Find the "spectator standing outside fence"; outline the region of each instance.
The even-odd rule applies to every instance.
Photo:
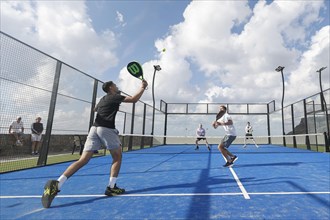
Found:
[[[57,180],[50,180],[46,183],[42,197],[42,204],[44,208],[49,208],[53,200],[67,179],[75,173],[82,167],[88,163],[93,154],[94,150],[99,150],[102,144],[104,146],[109,150],[112,157],[112,164],[110,168],[110,177],[104,195],[111,196],[125,193],[125,189],[117,187],[116,182],[120,170],[122,159],[122,150],[120,140],[118,135],[118,131],[115,127],[115,118],[120,106],[121,102],[131,103],[135,103],[140,99],[148,84],[145,80],[142,80],[141,87],[134,96],[122,96],[116,84],[111,81],[104,83],[102,87],[103,91],[108,94],[104,95],[94,109],[97,113],[95,121],[89,132],[85,143],[83,152],[79,160],[71,164]]]
[[[23,143],[24,125],[21,117],[19,115],[11,124],[9,127],[9,133],[13,135],[15,138],[15,145],[18,146],[22,146],[23,144]]]
[[[246,140],[252,139],[252,140],[257,148],[259,147],[256,143],[254,139],[252,134],[253,130],[253,128],[251,124],[249,123],[251,122],[247,122],[247,124],[245,128],[245,135],[244,144],[243,148],[246,148]]]
[[[41,117],[38,117],[34,120],[36,120],[31,126],[31,133],[32,151],[32,155],[38,155],[39,144],[40,144],[42,136],[43,128],[43,124],[39,121],[41,121]]]
[[[210,152],[210,147],[207,140],[205,136],[206,134],[205,130],[202,126],[202,124],[199,124],[199,126],[196,131],[196,135],[197,137],[195,142],[196,146],[195,150],[198,150],[199,148],[198,142],[201,140],[205,140],[206,144],[207,147]]]
[[[219,110],[220,110],[217,116],[217,120],[213,122],[212,126],[216,129],[219,125],[223,127],[225,131],[225,135],[218,147],[219,150],[225,159],[226,160],[226,164],[222,166],[227,167],[229,167],[233,165],[233,164],[238,158],[237,156],[232,154],[228,149],[231,144],[236,138],[236,132],[235,128],[233,124],[233,121],[231,117],[227,112],[227,108],[223,105],[221,105]]]

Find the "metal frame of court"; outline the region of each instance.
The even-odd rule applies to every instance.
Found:
[[[47,113],[47,124],[40,153],[37,164],[37,166],[42,166],[47,165],[47,159],[51,141],[51,137],[56,130],[58,125],[62,123],[59,117],[55,118],[56,110],[59,106],[58,99],[76,102],[83,107],[90,109],[89,122],[86,122],[86,126],[83,132],[87,133],[95,117],[93,109],[96,103],[97,97],[103,96],[102,86],[102,82],[79,70],[23,42],[18,40],[3,32],[0,32],[2,49],[1,53],[2,67],[0,81],[2,85],[1,89],[7,88],[3,93],[15,93],[18,84],[28,92],[21,95],[28,97],[37,92],[48,98],[46,103],[40,103],[39,109],[26,109],[24,105],[12,107],[10,105],[13,100],[4,100],[4,103],[9,106],[10,111],[1,110],[2,120],[12,119],[18,115],[24,113],[24,118],[35,117],[35,111],[42,109]],[[123,134],[136,134],[138,129],[141,135],[148,134],[148,129],[153,128],[155,121],[160,121],[164,118],[164,129],[162,135],[166,136],[168,127],[167,120],[168,116],[173,115],[207,115],[216,114],[220,104],[226,104],[229,114],[248,115],[265,115],[267,118],[267,129],[268,135],[272,135],[270,123],[272,115],[280,110],[275,110],[275,100],[268,103],[168,103],[161,99],[160,104],[160,109],[156,109],[145,103],[140,101],[131,105],[124,106],[125,108],[120,111],[124,123]],[[328,116],[325,112],[322,103],[321,97],[330,98],[330,88],[314,95],[292,104],[284,108],[285,120],[291,122],[286,127],[285,133],[291,131],[295,134],[296,123],[295,118],[302,118],[304,122],[303,134],[324,132],[326,147],[326,152],[329,152],[329,136],[326,130],[329,125]],[[74,83],[71,79],[76,79],[79,78],[77,85],[89,86],[85,89],[89,94],[88,98],[80,97],[80,93],[68,95],[74,91],[67,92],[63,82],[67,81]],[[28,81],[38,68],[44,67],[47,63],[48,69],[43,70],[43,77],[46,81],[41,85]],[[160,120],[155,120],[153,112],[156,111],[163,116]],[[128,143],[128,150],[132,150],[134,140],[130,139]],[[0,127],[1,132],[7,131],[8,127]],[[320,126],[322,121],[327,121],[327,126]],[[307,136],[306,144],[308,149],[310,149],[309,141]],[[66,131],[74,135],[75,131],[74,129]],[[139,124],[136,123],[139,116],[141,120]],[[153,117],[152,120],[147,120],[148,117]],[[314,130],[310,131],[310,127],[314,127]],[[79,121],[79,116],[74,119]],[[262,107],[262,111],[257,109]],[[287,123],[282,120],[282,124]],[[320,127],[322,130],[316,130]],[[20,68],[24,68],[23,72]],[[78,130],[81,128],[74,128]]]

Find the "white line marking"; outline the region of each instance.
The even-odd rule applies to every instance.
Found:
[[[119,195],[117,196],[126,197],[157,197],[155,196],[161,197],[182,196],[240,196],[244,194],[242,193],[181,193],[183,194],[177,193],[173,193],[175,194],[125,194]],[[298,195],[319,194],[330,194],[330,192],[261,192],[251,193],[250,191],[249,195]],[[55,197],[58,198],[78,198],[97,197],[106,197],[105,195],[101,194],[95,194],[93,195],[59,195]],[[28,198],[41,198],[41,195],[23,195],[21,196],[0,196],[0,199],[9,199]]]
[[[241,190],[245,199],[250,199],[250,197],[246,190],[245,189],[243,185],[236,174],[232,167],[229,167],[230,170],[233,176],[237,183],[237,184]]]

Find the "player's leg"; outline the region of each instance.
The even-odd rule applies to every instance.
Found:
[[[113,161],[110,170],[110,176],[109,183],[106,189],[105,194],[105,195],[110,196],[122,194],[125,192],[125,189],[124,189],[117,187],[116,182],[120,171],[122,160],[122,149],[120,146],[119,148],[110,150],[111,155],[113,159]]]
[[[44,188],[44,192],[42,196],[42,203],[45,208],[49,208],[53,200],[59,191],[64,182],[82,167],[86,164],[87,164],[93,154],[93,151],[84,151],[82,155],[79,160],[70,165],[61,176],[60,176],[58,180],[49,180],[46,184]]]
[[[36,141],[32,141],[32,152],[31,150],[32,153],[30,154],[35,155],[36,153],[36,149],[35,151],[36,145]]]
[[[196,148],[195,146],[195,150],[198,150],[199,148],[199,144],[198,146],[199,139],[197,138],[195,142]]]
[[[95,127],[91,127],[89,134],[85,143],[84,151],[81,156],[79,160],[70,165],[60,177],[56,180],[48,180],[44,187],[44,192],[42,196],[42,203],[43,207],[48,208],[49,208],[53,200],[66,180],[70,177],[82,167],[89,162],[90,159],[93,155],[93,151],[101,146],[100,141],[96,133],[96,129]]]
[[[119,175],[120,170],[122,161],[122,152],[121,143],[118,134],[118,130],[114,129],[98,127],[98,134],[100,138],[103,145],[109,150],[113,160],[111,165],[110,172],[109,182],[107,186],[105,191],[105,195],[110,196],[121,194],[125,193],[125,189],[118,188],[116,184],[118,175]]]
[[[36,154],[36,143],[37,145],[36,139],[36,135],[35,134],[31,134],[31,138],[32,146],[31,145],[32,150],[31,148],[32,152],[31,154],[34,155]]]
[[[253,137],[251,137],[252,140],[257,148],[259,148],[259,147],[255,141]]]
[[[206,138],[205,139],[205,140],[207,147],[210,152],[211,148]]]
[[[228,136],[225,142],[224,141],[225,147],[225,151],[226,149],[228,156],[229,154],[230,160],[228,160],[230,166],[231,165],[239,158],[237,156],[231,153],[228,149],[232,143],[236,138],[236,136]]]
[[[87,164],[93,155],[94,152],[92,151],[84,151],[78,161],[77,161],[73,163],[67,168],[63,174],[64,176],[68,178],[72,176],[75,173],[82,167]]]
[[[24,143],[24,138],[23,137],[24,133],[22,132],[17,132],[16,135],[17,133],[17,137],[19,144],[23,145]]]
[[[225,159],[226,160],[226,164],[222,166],[226,167],[230,166],[232,164],[231,161],[232,160],[230,155],[229,154],[230,152],[226,149],[228,142],[226,141],[228,141],[230,136],[228,136],[226,135],[221,141],[221,142],[218,146],[218,148],[221,153]]]
[[[246,148],[246,146],[247,134],[244,139],[244,143],[243,148]]]
[[[19,140],[18,135],[17,133],[13,131],[12,133],[11,133],[15,140],[14,146],[15,145],[19,144]]]

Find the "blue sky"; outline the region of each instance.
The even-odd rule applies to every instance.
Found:
[[[139,61],[143,66],[146,78],[151,86],[153,65],[158,64],[163,68],[157,74],[155,82],[155,96],[158,105],[160,98],[168,102],[267,103],[275,99],[277,108],[280,107],[282,91],[281,75],[274,69],[280,65],[284,66],[286,91],[285,106],[319,92],[319,80],[316,71],[323,66],[329,67],[322,72],[323,88],[330,88],[329,78],[330,42],[329,0],[305,1],[289,1],[163,1],[1,1],[1,31],[37,48],[90,75],[103,81],[115,80],[123,92],[133,95],[140,85],[140,81],[127,74],[126,65],[133,60]],[[152,103],[151,88],[142,97],[143,102]],[[161,51],[166,47],[166,52]]]

